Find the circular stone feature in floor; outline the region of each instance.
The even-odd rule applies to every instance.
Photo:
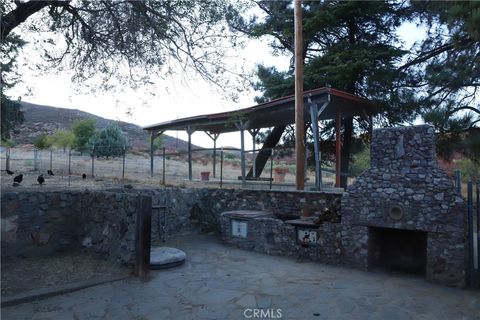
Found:
[[[179,249],[168,247],[157,247],[151,248],[150,257],[150,269],[162,269],[174,267],[183,264],[186,258],[186,253]]]

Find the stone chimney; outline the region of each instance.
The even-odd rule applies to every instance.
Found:
[[[464,199],[455,191],[451,180],[437,165],[435,146],[435,136],[433,127],[428,125],[378,129],[373,132],[371,148],[371,168],[362,173],[348,189],[342,200],[342,222],[343,228],[342,239],[345,257],[349,264],[365,269],[372,269],[377,266],[388,267],[392,265],[419,270],[428,280],[454,286],[463,286],[465,274],[465,222],[466,207]],[[399,261],[392,261],[398,256]]]

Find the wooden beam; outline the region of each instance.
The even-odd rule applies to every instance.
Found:
[[[302,4],[301,0],[294,0],[294,18],[295,52],[295,140],[296,162],[296,190],[303,190],[305,182],[305,150],[304,139],[305,135],[304,118],[303,91],[303,45],[302,22]]]
[[[150,258],[151,236],[151,226],[152,204],[152,196],[139,195],[138,198],[136,222],[136,230],[135,245],[136,253],[135,274],[142,279],[147,279],[150,268]]]

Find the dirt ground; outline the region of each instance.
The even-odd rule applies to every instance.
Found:
[[[87,280],[105,279],[106,277],[123,276],[128,276],[132,270],[131,268],[123,267],[118,263],[110,261],[104,260],[95,255],[81,252],[74,252],[66,254],[58,254],[53,256],[38,258],[19,258],[1,262],[1,290],[2,298],[4,299],[17,294],[26,293],[33,290],[57,287],[64,285]]]

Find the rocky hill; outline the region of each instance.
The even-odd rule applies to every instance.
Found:
[[[22,111],[24,112],[25,122],[14,130],[12,137],[15,142],[19,144],[32,144],[37,136],[43,133],[51,134],[60,129],[69,130],[74,120],[90,118],[95,120],[97,129],[103,129],[113,122],[117,122],[122,131],[127,135],[130,144],[132,148],[140,150],[149,148],[147,141],[148,133],[139,126],[131,123],[107,119],[79,110],[54,107],[22,102]],[[164,134],[163,142],[167,150],[187,150],[187,142]],[[198,148],[196,145],[192,148]]]

